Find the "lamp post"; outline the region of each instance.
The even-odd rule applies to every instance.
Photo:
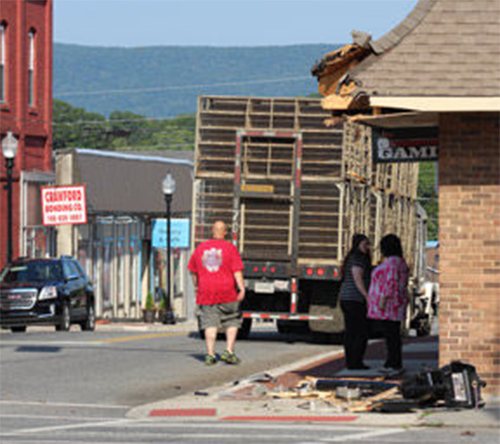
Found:
[[[7,183],[5,187],[7,191],[8,221],[7,219],[7,247],[6,252],[7,264],[12,263],[13,249],[12,224],[12,177],[14,162],[18,148],[18,141],[14,136],[12,132],[8,130],[7,134],[2,141],[2,151],[5,158],[7,175]]]
[[[171,305],[171,253],[171,204],[174,192],[175,192],[175,180],[169,172],[165,177],[162,183],[162,190],[165,198],[166,208],[167,239],[167,265],[166,263],[167,271],[166,295],[165,308],[165,312],[162,320],[163,324],[174,324],[176,323],[174,314]]]

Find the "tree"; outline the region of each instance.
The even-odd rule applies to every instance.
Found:
[[[54,122],[53,129],[53,149],[57,149],[74,147],[115,150],[177,150],[181,149],[190,150],[194,149],[195,115],[185,115],[169,119],[152,119],[127,111],[115,111],[110,114],[109,119],[100,114],[87,112],[82,108],[74,107],[67,103],[59,100],[54,100],[53,113]]]

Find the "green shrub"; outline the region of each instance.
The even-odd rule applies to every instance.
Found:
[[[161,310],[166,310],[166,299],[164,295],[163,294],[159,302],[158,308],[161,312]]]
[[[143,307],[147,310],[152,310],[156,309],[155,301],[151,292],[148,292],[145,302],[145,307]]]

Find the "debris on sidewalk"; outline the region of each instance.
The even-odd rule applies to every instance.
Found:
[[[253,375],[247,378],[246,378],[239,380],[234,381],[233,385],[241,385],[251,383],[263,383],[276,382],[276,378],[275,378],[271,375],[268,373],[258,373],[260,374]]]
[[[268,392],[268,388],[263,384],[258,384],[254,386],[252,390],[252,395],[256,397],[261,397],[267,394]]]
[[[209,393],[205,391],[195,391],[194,394],[196,396],[203,396],[208,397],[209,395]]]
[[[437,370],[427,370],[413,376],[405,379],[401,386],[401,391],[404,398],[417,401],[422,406],[432,406],[441,405],[452,408],[479,408],[484,406],[484,402],[481,397],[481,388],[485,387],[486,383],[480,379],[474,366],[456,361]]]
[[[297,408],[309,410],[319,410],[343,412],[354,412],[407,413],[432,407],[459,408],[478,408],[484,405],[480,395],[480,390],[485,384],[480,379],[473,366],[459,362],[454,362],[438,370],[428,370],[407,377],[402,381],[387,380],[387,376],[373,377],[363,377],[323,378],[307,377],[297,383],[294,387],[286,389],[282,386],[272,388],[263,384],[256,385],[252,391],[252,395],[260,397],[265,396],[280,400],[301,400]]]
[[[337,398],[348,400],[348,401],[353,400],[357,400],[361,398],[361,390],[359,387],[355,387],[351,388],[346,386],[340,386],[342,387],[337,387],[335,394]]]
[[[383,391],[388,390],[398,385],[397,383],[394,383],[370,379],[352,379],[340,378],[338,379],[317,379],[314,384],[314,389],[321,391],[328,391],[335,390],[342,387],[353,388],[357,388],[363,391],[365,394],[370,393],[374,394]]]
[[[374,403],[383,399],[388,399],[398,395],[399,387],[397,383],[359,379],[344,378],[336,379],[327,379],[307,378],[298,383],[295,387],[287,391],[270,391],[265,395],[278,399],[304,399],[308,402],[297,405],[298,408],[314,410],[320,405],[325,409],[354,412],[370,411]]]

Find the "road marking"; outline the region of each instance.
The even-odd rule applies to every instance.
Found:
[[[83,421],[95,421],[96,419],[109,421],[116,420],[122,418],[115,418],[111,417],[107,418],[103,417],[95,417],[77,416],[67,417],[61,416],[39,415],[14,414],[0,414],[0,418],[8,418],[39,419],[49,420],[72,421],[76,421],[74,420]]]
[[[332,442],[340,442],[356,440],[359,441],[371,438],[384,436],[396,434],[405,432],[405,429],[378,429],[359,433],[355,433],[348,435],[344,436],[340,436],[333,438],[321,438],[316,441],[315,444],[319,442],[331,443]],[[304,442],[303,444],[310,444]]]
[[[194,440],[204,442],[208,440],[215,440],[219,442],[223,440],[230,440],[233,442],[256,442],[254,441],[275,443],[277,438],[287,440],[297,443],[300,438],[297,434],[289,433],[272,434],[238,433],[219,432],[207,433],[201,430],[196,433],[176,433],[175,438],[176,442],[180,440],[190,440],[186,442]],[[128,436],[135,436],[139,437],[143,440],[148,440],[156,438],[165,438],[164,432],[141,432],[138,430],[136,431],[128,432]],[[9,432],[11,433],[0,434],[3,437],[20,437],[27,432]],[[95,432],[91,430],[84,431],[78,433],[81,440],[86,434],[95,437]],[[106,434],[116,436],[116,431],[105,431],[100,433],[101,440]],[[82,427],[66,427],[65,430],[80,428],[86,428],[89,424],[83,424]],[[320,444],[323,439],[319,439],[310,444]],[[37,436],[37,439],[43,440],[44,437]],[[74,433],[73,438],[78,437]],[[92,438],[92,442],[95,444],[95,442]],[[87,443],[91,441],[83,441]],[[64,441],[56,441],[59,442],[66,442]],[[38,432],[42,431],[46,430],[39,430]]]
[[[137,341],[143,340],[157,338],[177,336],[181,336],[186,335],[186,332],[169,332],[167,333],[160,333],[144,335],[137,335],[125,337],[107,339],[101,340],[93,341],[93,343],[102,344],[106,344]]]
[[[364,426],[359,426],[338,424],[325,425],[325,423],[310,424],[306,423],[295,424],[273,423],[243,423],[222,422],[210,420],[197,419],[196,421],[179,421],[178,419],[171,421],[167,421],[163,418],[151,418],[149,419],[141,419],[136,422],[131,422],[123,425],[124,428],[141,426],[143,428],[181,428],[185,429],[202,427],[206,429],[214,428],[218,430],[225,429],[241,429],[281,430],[289,430],[294,427],[304,431],[340,431],[347,432],[362,431],[366,432],[374,429]]]
[[[262,415],[260,416],[229,416],[220,418],[219,421],[239,421],[260,422],[264,421],[269,422],[290,422],[294,423],[301,422],[351,422],[356,420],[359,416],[314,416],[302,415],[276,416]]]
[[[98,427],[112,426],[116,426],[132,421],[129,419],[117,419],[110,421],[101,421],[93,423],[73,424],[67,425],[53,426],[33,428],[18,430],[14,432],[3,434],[0,436],[21,436],[26,434],[39,433],[50,432],[64,430],[69,430],[81,428]]]
[[[51,402],[33,401],[18,401],[0,400],[0,404],[21,405],[28,405],[50,407],[73,407],[90,408],[113,409],[129,409],[133,406],[119,405],[93,404],[87,404],[65,403],[56,402],[50,403]]]
[[[152,417],[215,417],[217,414],[217,410],[214,408],[178,408],[176,409],[155,409],[150,412],[149,416]]]
[[[308,430],[334,432],[352,432],[352,434],[337,436],[333,438],[318,438],[306,441],[299,441],[301,436],[291,433],[277,435],[268,433],[260,434],[240,432],[240,433],[223,432],[219,429],[272,429],[278,431],[284,429],[291,432],[295,425],[284,425],[280,426],[264,424],[260,425],[254,424],[250,427],[245,424],[197,423],[198,424],[181,422],[173,423],[157,423],[153,421],[139,421],[127,419],[114,420],[90,423],[43,427],[27,429],[0,434],[2,438],[19,438],[26,434],[50,432],[55,432],[64,430],[89,429],[93,427],[103,427],[135,429],[127,433],[129,437],[133,434],[139,436],[143,439],[148,439],[163,436],[165,432],[141,433],[139,429],[153,427],[160,429],[167,428],[174,429],[178,427],[184,428],[181,432],[175,434],[175,439],[200,439],[225,440],[238,441],[246,438],[254,440],[276,442],[277,437],[287,439],[298,444],[316,444],[358,440],[362,440],[405,432],[404,429],[375,429],[364,427],[324,427],[304,424],[296,425],[302,433]],[[197,433],[188,433],[187,428],[218,428],[218,430],[208,434],[202,430]],[[69,441],[60,440],[59,443],[89,443],[81,435],[79,440],[74,434],[73,439]],[[85,434],[96,434],[91,430],[81,430]],[[104,443],[110,441],[96,441],[92,439],[93,444]],[[16,439],[15,442],[33,442],[21,439]],[[40,436],[36,438],[44,441],[44,437]],[[113,434],[116,432],[106,432],[101,433]],[[119,441],[123,444],[127,441]]]
[[[80,341],[0,341],[0,347],[27,346],[77,346],[102,345],[95,341],[86,341],[88,342]]]
[[[107,344],[136,341],[156,338],[180,336],[187,335],[187,332],[162,332],[164,333],[144,334],[136,334],[132,336],[105,339],[101,339],[89,341],[28,341],[14,340],[10,341],[0,340],[0,347],[26,346],[83,346],[81,347],[90,346],[102,346],[103,344]]]

